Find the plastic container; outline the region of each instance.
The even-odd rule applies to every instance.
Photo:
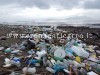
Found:
[[[8,48],[3,52],[7,53],[11,53],[12,50],[9,48]]]
[[[71,49],[73,52],[79,56],[87,58],[89,57],[89,53],[82,48],[74,46],[72,46]]]
[[[14,58],[13,61],[18,62],[19,61],[20,63],[21,59],[19,58]]]

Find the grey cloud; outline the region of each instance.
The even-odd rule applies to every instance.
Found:
[[[87,0],[84,4],[84,8],[89,9],[100,9],[100,0],[93,0],[95,1],[90,0],[88,2]]]
[[[66,9],[70,9],[78,5],[80,4],[78,3],[82,0],[0,0],[0,5],[6,5],[13,4],[17,4],[21,7],[37,7],[41,9],[47,9],[51,7],[52,6],[58,6]]]
[[[51,7],[55,6],[62,7],[64,9],[73,9],[71,8],[76,7],[82,4],[79,2],[83,1],[84,3],[81,7],[81,8],[92,9],[100,9],[100,0],[93,0],[95,1],[89,0],[0,0],[0,5],[9,5],[13,4],[14,5],[15,4],[21,8],[24,8],[29,7],[29,8],[33,7],[37,7],[41,9],[49,9]]]
[[[41,9],[47,9],[51,7],[49,5],[46,1],[48,0],[21,0],[20,2],[19,0],[19,5],[22,7],[37,7]]]
[[[70,9],[78,5],[78,4],[80,0],[20,0],[22,1],[18,3],[21,3],[21,6],[24,7],[28,7],[33,6],[37,7],[41,9],[46,9],[47,7],[47,9],[51,7],[52,6],[58,6],[63,8]]]
[[[17,2],[17,0],[0,0],[0,5],[5,5],[16,4]]]

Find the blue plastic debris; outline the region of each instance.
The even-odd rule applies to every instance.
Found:
[[[56,64],[56,65],[53,66],[53,68],[55,71],[59,71],[65,69],[65,67],[61,65]]]
[[[27,64],[29,64],[29,63],[33,65],[34,65],[34,64],[39,62],[39,60],[34,59],[32,60],[28,60]]]

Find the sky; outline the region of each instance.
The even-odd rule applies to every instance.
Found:
[[[31,22],[40,21],[52,19],[65,19],[75,16],[83,16],[91,18],[93,20],[100,20],[100,14],[99,16],[100,12],[100,0],[0,0],[0,23],[5,22],[14,22],[18,23],[25,22]]]

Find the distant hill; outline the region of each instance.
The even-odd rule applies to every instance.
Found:
[[[84,16],[75,16],[71,17],[63,19],[64,18],[60,19],[59,18],[57,19],[52,18],[43,20],[43,22],[60,22],[73,23],[71,24],[76,23],[91,23],[89,24],[96,23],[100,23],[100,21],[90,17]],[[42,21],[41,20],[41,22],[42,22]]]

